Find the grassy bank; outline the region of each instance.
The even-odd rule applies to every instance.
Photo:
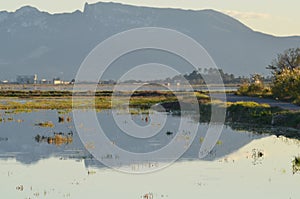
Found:
[[[271,107],[266,104],[260,104],[253,102],[245,102],[225,103],[217,101],[211,102],[208,96],[200,92],[179,92],[175,93],[164,91],[138,91],[133,93],[125,92],[113,93],[110,91],[101,91],[97,92],[95,98],[91,98],[92,92],[81,92],[75,93],[76,97],[72,99],[73,92],[65,91],[7,91],[3,91],[0,100],[0,109],[9,111],[20,112],[28,112],[34,109],[44,109],[49,110],[53,109],[62,110],[72,110],[73,107],[80,109],[95,108],[98,110],[114,108],[122,108],[128,104],[127,99],[129,99],[129,107],[144,110],[145,114],[149,108],[156,104],[161,104],[168,111],[178,114],[180,114],[180,105],[178,101],[180,101],[181,105],[185,106],[185,110],[189,110],[192,97],[196,97],[199,103],[200,117],[200,122],[209,122],[211,118],[211,109],[214,105],[217,111],[224,112],[226,108],[226,115],[225,122],[234,128],[243,128],[246,130],[253,128],[263,129],[262,131],[269,132],[266,130],[274,127],[292,128],[296,130],[300,129],[300,112],[285,111],[279,108]],[[300,133],[293,131],[290,137],[296,137]],[[112,93],[115,100],[112,107]],[[273,131],[268,133],[275,134]]]
[[[209,100],[208,96],[197,92],[175,92],[175,93],[167,91],[137,91],[133,93],[127,92],[117,92],[113,93],[112,91],[97,91],[96,93],[90,92],[76,92],[74,93],[70,91],[0,91],[0,109],[4,110],[8,110],[12,109],[17,110],[44,109],[62,109],[83,108],[88,108],[105,109],[121,107],[128,104],[127,100],[130,99],[129,102],[130,107],[147,109],[153,105],[159,103],[175,102],[179,100],[188,102],[192,97],[196,97],[199,100]],[[112,99],[114,99],[114,107],[112,107]]]
[[[211,116],[211,110],[212,106],[215,106],[217,112],[220,111],[220,114],[226,110],[225,123],[234,129],[238,130],[251,131],[259,133],[264,133],[276,135],[283,135],[287,137],[300,139],[300,112],[282,110],[282,109],[275,107],[271,107],[267,104],[259,104],[255,102],[241,102],[229,103],[216,102],[210,103],[211,102],[199,103],[200,113],[200,122],[210,122]],[[166,103],[162,105],[167,107],[167,111],[171,107],[176,110],[180,110],[178,105],[175,103]]]
[[[73,93],[70,91],[0,91],[0,109],[4,110],[25,111],[29,111],[33,109],[44,109],[48,110],[52,109],[65,110],[70,110],[75,107],[80,109],[93,108],[99,109],[122,108],[128,104],[127,100],[129,99],[129,106],[133,108],[147,109],[156,104],[162,104],[167,111],[180,111],[179,100],[187,108],[191,102],[191,97],[196,97],[199,103],[200,117],[201,122],[207,122],[210,120],[211,112],[211,107],[215,106],[217,110],[223,111],[226,107],[226,122],[231,123],[239,123],[255,125],[262,125],[283,126],[287,127],[300,128],[300,113],[296,112],[284,111],[278,108],[271,107],[266,104],[260,104],[253,102],[248,102],[224,103],[216,101],[212,103],[206,94],[199,92],[175,92],[175,93],[167,91],[137,91],[133,93],[125,92],[112,93],[112,91],[99,91],[95,93],[89,92],[79,92]],[[114,102],[112,108],[112,96],[114,96]],[[90,97],[95,94],[95,98]],[[73,94],[75,97],[71,98]]]

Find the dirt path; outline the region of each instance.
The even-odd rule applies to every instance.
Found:
[[[226,94],[226,99],[228,102],[247,101],[253,101],[259,103],[264,103],[268,104],[273,107],[279,107],[286,110],[296,111],[300,111],[300,106],[295,105],[290,103],[278,101],[277,100],[254,97],[242,96],[237,96],[233,94]],[[212,98],[217,99],[224,101],[225,100],[223,94],[213,93],[211,95]]]

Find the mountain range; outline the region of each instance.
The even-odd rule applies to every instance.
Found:
[[[89,52],[102,41],[119,32],[140,27],[162,27],[177,30],[191,37],[197,41],[207,50],[218,66],[226,72],[246,76],[253,73],[269,74],[266,67],[277,55],[286,49],[300,47],[300,37],[278,37],[254,31],[237,20],[222,13],[212,10],[202,10],[198,11],[163,8],[155,8],[131,6],[115,3],[97,3],[93,4],[85,4],[84,10],[70,13],[50,14],[29,6],[22,7],[14,12],[0,11],[0,79],[15,79],[16,75],[29,74],[36,74],[44,78],[60,77],[66,79],[74,78],[80,65]],[[161,60],[164,63],[177,65],[185,71],[185,64],[175,60],[162,60],[162,58],[168,59],[169,57],[152,52],[143,53],[129,56],[121,62],[116,64],[107,76],[108,79],[118,78],[121,67],[126,71],[126,65],[133,65],[150,62],[157,62]],[[156,55],[149,59],[149,54]]]

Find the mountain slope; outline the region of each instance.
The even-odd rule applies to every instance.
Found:
[[[74,77],[81,63],[88,53],[100,42],[112,35],[128,29],[140,27],[155,26],[175,29],[188,35],[196,40],[207,49],[219,67],[226,71],[239,75],[247,75],[254,72],[267,73],[265,68],[277,54],[290,47],[298,47],[300,43],[300,37],[276,37],[256,32],[247,27],[238,21],[224,14],[211,10],[196,11],[172,9],[138,7],[112,3],[97,3],[90,5],[86,4],[83,12],[78,11],[71,13],[51,15],[28,6],[21,8],[15,12],[0,12],[0,66],[1,70],[0,79],[14,79],[17,74],[31,74],[36,73],[40,76],[48,78],[59,76],[69,79]],[[139,57],[137,62],[133,57],[124,62],[129,65],[147,62],[146,54]],[[113,78],[119,75],[112,72],[108,77]],[[169,64],[180,64],[170,61],[165,61]],[[184,63],[180,63],[181,67],[185,68]],[[122,67],[120,63],[114,67]]]

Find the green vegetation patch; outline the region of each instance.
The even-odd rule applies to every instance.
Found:
[[[233,103],[228,103],[227,113],[227,117],[226,120],[230,122],[251,123],[256,124],[267,125],[271,125],[273,116],[273,114],[275,111],[275,109],[271,107],[267,104],[261,104],[254,102],[237,102]]]

